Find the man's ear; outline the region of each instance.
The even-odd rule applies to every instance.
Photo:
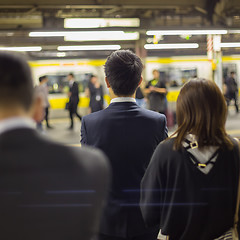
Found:
[[[105,81],[108,89],[109,87],[110,89],[110,85],[108,80],[106,76],[105,78]]]
[[[44,114],[43,101],[41,97],[36,97],[33,102],[30,114],[31,114],[31,118],[37,122],[41,122],[43,120],[44,116]]]
[[[141,76],[138,86],[140,86],[142,82],[143,79],[142,76]]]

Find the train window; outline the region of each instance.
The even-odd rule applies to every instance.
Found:
[[[170,68],[159,69],[160,75],[160,79],[166,83],[168,87],[176,87],[181,86],[187,81],[192,78],[198,77],[197,76],[197,68],[186,68],[168,67]]]
[[[230,74],[230,72],[235,71],[233,72],[237,73],[237,65],[232,63],[223,63],[223,78],[225,81]]]
[[[46,74],[46,75],[48,78],[48,85],[49,93],[51,94],[60,93],[64,93],[68,92],[69,88],[69,84],[67,79],[68,73],[62,73],[58,74]],[[79,90],[80,93],[85,91],[85,89],[88,85],[88,83],[92,74],[93,73],[74,73],[75,79],[78,82]]]

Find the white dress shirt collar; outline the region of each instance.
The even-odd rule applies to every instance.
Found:
[[[31,128],[31,129],[35,128],[35,123],[32,119],[25,117],[12,117],[0,121],[0,134],[1,134],[7,131],[20,128]]]
[[[69,85],[71,88],[74,82],[74,79],[72,79],[69,81]]]
[[[113,98],[110,103],[123,102],[132,102],[136,103],[136,102],[135,98],[129,97],[116,97],[118,98]]]

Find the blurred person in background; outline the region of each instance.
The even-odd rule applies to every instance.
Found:
[[[136,98],[136,103],[141,107],[146,108],[146,102],[143,92],[141,88],[141,86],[139,86],[136,91],[135,100]]]
[[[83,117],[81,129],[81,144],[100,148],[109,158],[112,169],[112,182],[107,203],[103,215],[100,229],[99,240],[155,240],[158,232],[158,227],[146,228],[140,210],[139,202],[140,200],[140,184],[141,180],[155,148],[159,143],[167,137],[166,119],[164,115],[141,108],[136,104],[135,95],[137,87],[141,84],[142,79],[141,74],[143,69],[143,65],[140,58],[129,50],[120,50],[112,53],[107,59],[105,66],[105,80],[112,100],[109,106],[105,109],[88,115]]]
[[[154,69],[152,73],[153,73],[153,79],[149,81],[145,89],[145,93],[148,97],[149,103],[149,109],[166,115],[167,107],[167,101],[166,97],[167,91],[166,86],[163,80],[160,79],[160,74],[158,70]]]
[[[230,74],[230,77],[226,78],[225,84],[226,86],[226,93],[225,95],[228,107],[230,104],[231,100],[234,100],[235,107],[236,109],[236,113],[240,112],[239,111],[238,102],[238,84],[236,78],[235,73],[233,70]]]
[[[46,122],[46,126],[48,129],[52,129],[54,127],[50,126],[48,118],[50,103],[49,105],[48,94],[48,87],[47,85],[48,79],[46,75],[39,77],[39,84],[35,89],[35,94],[41,97],[43,102],[44,114],[44,118]],[[42,121],[41,121],[37,123],[37,129],[41,130],[40,131],[44,130],[42,128]]]
[[[75,114],[79,119],[81,122],[81,117],[78,113],[77,111],[79,100],[79,94],[78,83],[75,81],[73,73],[71,73],[67,76],[67,80],[69,81],[69,90],[68,94],[69,100],[66,108],[68,109],[71,122],[70,127],[67,129],[72,130],[74,127],[74,122],[73,118]]]
[[[177,100],[177,120],[178,128],[173,136],[158,145],[154,153],[141,183],[141,207],[144,220],[148,226],[158,226],[161,230],[159,235],[159,239],[187,240],[212,240],[226,234],[234,225],[237,202],[239,175],[240,162],[238,142],[226,134],[225,125],[227,114],[227,107],[222,92],[213,81],[201,79],[196,79],[186,83],[181,90]],[[234,239],[231,237],[222,239]]]
[[[34,92],[33,83],[29,66],[22,56],[0,52],[0,192],[1,196],[0,201],[0,238],[8,240],[20,239],[29,240],[64,240],[68,239],[75,240],[91,240],[98,230],[100,217],[107,189],[109,178],[109,166],[106,158],[100,151],[87,148],[68,147],[58,144],[46,139],[34,129],[34,122],[31,117],[37,120],[42,119],[43,111],[41,98],[33,96]]]
[[[104,98],[103,97],[103,88],[101,84],[100,84],[98,79],[97,76],[93,75],[92,75],[89,82],[88,87],[86,90],[86,96],[90,98],[90,102],[89,105],[90,109],[90,113],[92,113],[103,109]]]

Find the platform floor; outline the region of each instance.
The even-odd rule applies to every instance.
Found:
[[[52,118],[50,119],[50,123],[54,128],[49,130],[44,127],[44,131],[43,134],[53,140],[61,143],[69,145],[80,146],[80,131],[81,125],[80,121],[76,118],[74,120],[75,125],[73,130],[68,130],[69,124],[70,126],[70,121],[71,120],[66,117],[62,118]],[[240,113],[236,114],[234,109],[233,108],[229,110],[226,126],[227,132],[232,136],[240,138]],[[172,128],[169,128],[169,136],[173,133],[176,128],[176,126]]]

